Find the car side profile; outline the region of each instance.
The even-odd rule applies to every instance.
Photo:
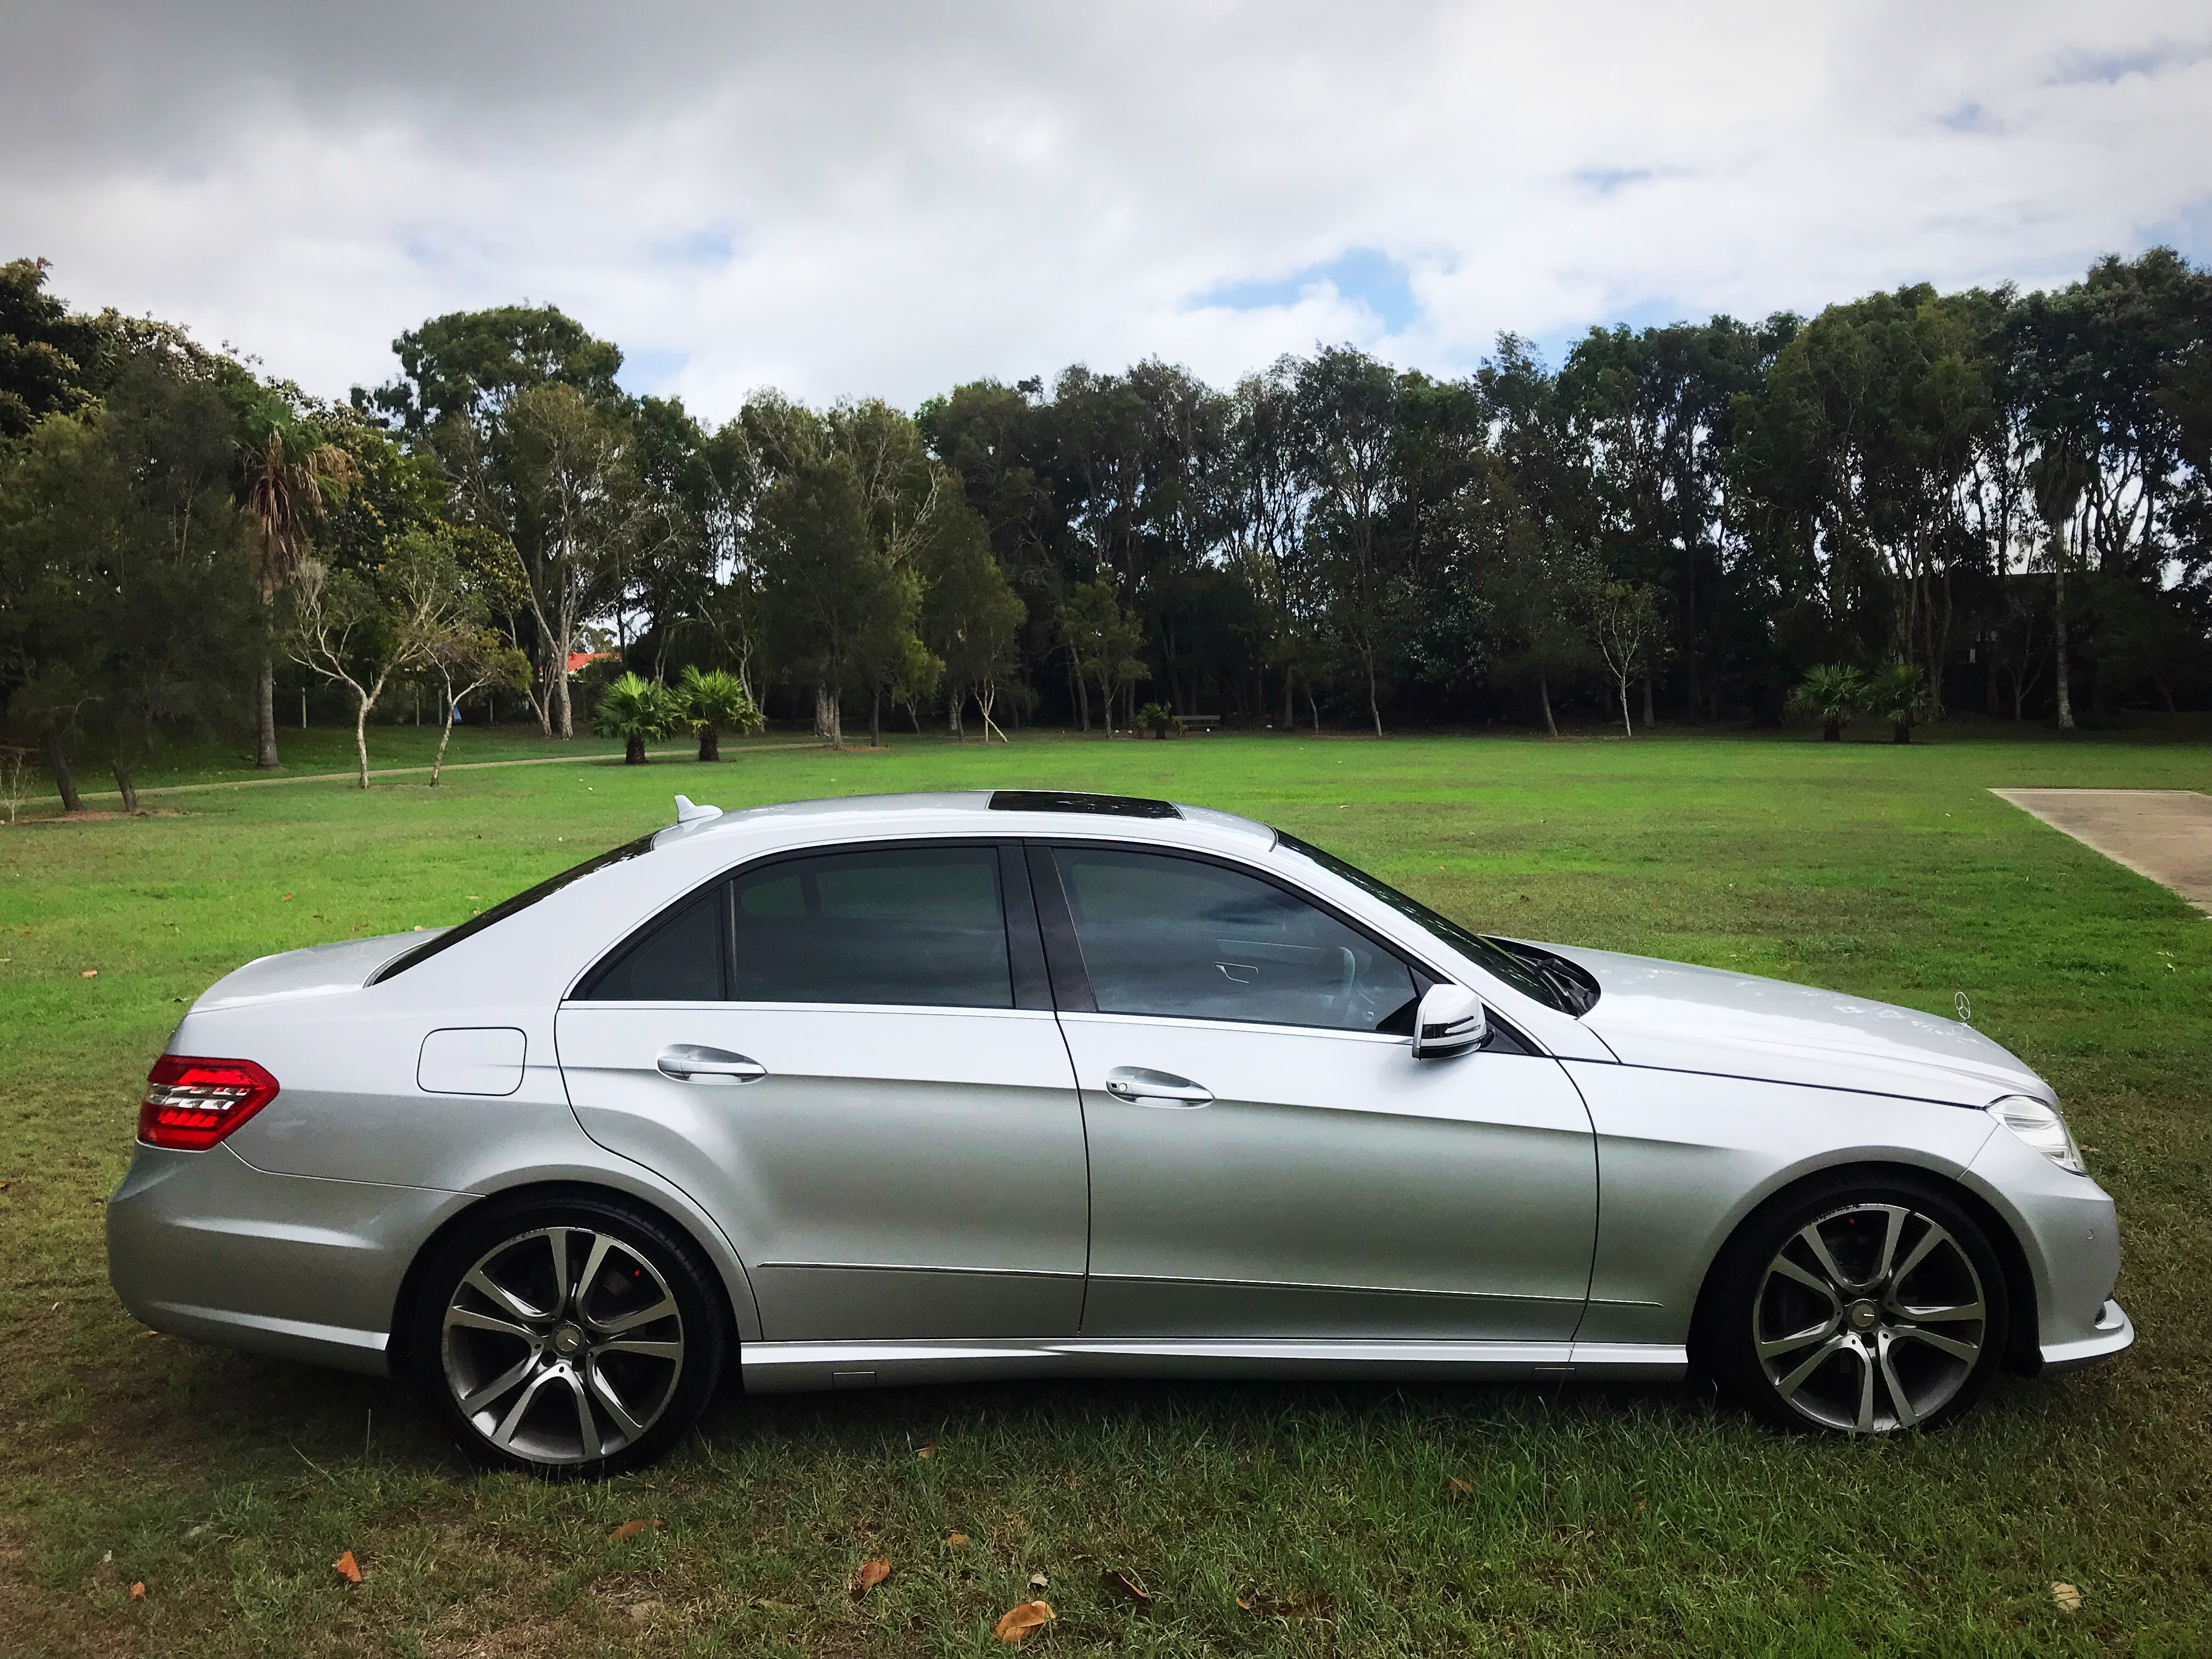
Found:
[[[1004,790],[800,802],[725,814],[679,799],[680,820],[444,931],[332,944],[249,962],[194,1003],[152,1071],[132,1166],[106,1209],[112,1284],[148,1326],[215,1343],[422,1382],[472,1451],[544,1474],[617,1473],[661,1455],[732,1371],[749,1393],[1027,1376],[1677,1378],[1696,1363],[1778,1425],[1864,1434],[1936,1426],[1968,1408],[1999,1368],[2057,1371],[2118,1353],[2134,1335],[2112,1293],[2120,1260],[2113,1203],[2087,1174],[2050,1085],[1967,1024],[1802,986],[1620,954],[1479,935],[1296,837],[1207,808],[1119,797]]]

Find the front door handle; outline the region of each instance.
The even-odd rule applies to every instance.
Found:
[[[665,1049],[656,1061],[659,1071],[678,1080],[723,1085],[748,1083],[767,1076],[767,1067],[749,1057],[709,1047],[678,1043]]]
[[[1143,1067],[1119,1066],[1106,1073],[1106,1091],[1121,1100],[1164,1107],[1196,1108],[1210,1104],[1215,1097],[1210,1091],[1188,1079]]]

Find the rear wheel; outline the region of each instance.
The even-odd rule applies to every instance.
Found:
[[[1838,1182],[1756,1220],[1734,1241],[1703,1311],[1701,1342],[1717,1378],[1729,1393],[1767,1419],[1790,1427],[1859,1434],[1936,1428],[1966,1411],[1986,1388],[2004,1352],[2008,1310],[2003,1271],[1972,1215],[1935,1183],[1898,1177],[1873,1182]]]
[[[583,1199],[491,1207],[444,1243],[426,1277],[412,1343],[419,1372],[465,1446],[480,1458],[546,1476],[609,1476],[655,1462],[695,1422],[719,1379],[727,1344],[726,1321],[708,1268],[695,1248],[656,1215],[613,1200]]]

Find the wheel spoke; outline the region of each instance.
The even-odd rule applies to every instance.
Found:
[[[1801,1349],[1811,1343],[1821,1341],[1834,1334],[1838,1322],[1834,1316],[1820,1324],[1776,1339],[1758,1340],[1757,1354],[1761,1360],[1773,1359]]]
[[[1775,1382],[1778,1394],[1785,1401],[1792,1398],[1805,1382],[1835,1353],[1851,1346],[1847,1337],[1839,1334],[1831,1338],[1813,1355],[1800,1364],[1796,1369]]]
[[[592,1322],[597,1329],[610,1335],[615,1335],[674,1316],[678,1310],[672,1298],[665,1295],[650,1305],[604,1322]]]
[[[1927,1306],[1896,1304],[1890,1310],[1899,1317],[1915,1324],[1950,1322],[1982,1321],[1987,1317],[1984,1303],[1978,1299],[1962,1304]]]
[[[525,1324],[534,1324],[544,1319],[547,1315],[525,1303],[518,1297],[492,1279],[480,1264],[466,1276],[463,1283],[492,1302],[512,1318]]]
[[[523,1419],[539,1392],[556,1373],[545,1370],[537,1374],[521,1391],[505,1417],[489,1437],[503,1450],[513,1451],[513,1440]]]
[[[1885,1206],[1885,1230],[1875,1269],[1869,1282],[1880,1284],[1888,1278],[1895,1251],[1908,1212],[1899,1206]]]
[[[533,1343],[537,1340],[536,1334],[522,1325],[466,1308],[451,1307],[446,1315],[445,1324],[449,1328],[456,1326],[483,1331]]]
[[[1918,1341],[1969,1364],[1978,1359],[1981,1351],[1979,1346],[1913,1327],[1905,1327],[1896,1330],[1896,1339]]]
[[[599,1344],[596,1352],[601,1354],[614,1352],[634,1353],[671,1362],[680,1361],[683,1352],[683,1343],[679,1340],[675,1341],[637,1339],[617,1338]]]
[[[1872,1358],[1860,1344],[1849,1344],[1848,1349],[1858,1361],[1861,1368],[1860,1398],[1855,1425],[1856,1432],[1869,1433],[1875,1431],[1875,1366]]]
[[[612,1242],[607,1236],[595,1233],[584,1266],[576,1281],[573,1310],[579,1319],[589,1323],[588,1302],[592,1290]]]
[[[1930,1253],[1940,1245],[1953,1243],[1948,1231],[1929,1220],[1926,1231],[1894,1271],[1893,1284],[1901,1285]]]
[[[477,1410],[502,1395],[530,1376],[538,1367],[539,1354],[534,1350],[497,1376],[458,1399],[458,1403],[465,1414],[473,1416]]]
[[[1820,1235],[1817,1224],[1812,1224],[1801,1230],[1796,1237],[1806,1243],[1823,1272],[1828,1275],[1831,1288],[1837,1289],[1851,1287],[1856,1283],[1844,1274],[1834,1260],[1825,1240]]]
[[[574,1369],[564,1367],[559,1373],[570,1390],[578,1417],[581,1455],[585,1462],[595,1461],[603,1455],[601,1438],[591,1404],[590,1395],[581,1378]]]
[[[605,1376],[594,1365],[588,1373],[591,1390],[629,1440],[634,1441],[644,1433],[647,1425],[640,1421],[622,1400]]]
[[[550,1249],[554,1277],[555,1294],[552,1311],[556,1316],[568,1310],[571,1287],[568,1278],[568,1240],[571,1230],[564,1226],[547,1229],[545,1235]]]
[[[1827,1297],[1831,1304],[1838,1307],[1840,1304],[1835,1287],[1798,1265],[1785,1255],[1778,1255],[1771,1265],[1770,1272],[1789,1279]]]
[[[1891,1355],[1894,1339],[1885,1331],[1879,1340],[1879,1364],[1886,1389],[1890,1396],[1899,1425],[1905,1428],[1917,1428],[1919,1423],[1918,1414],[1894,1368]]]

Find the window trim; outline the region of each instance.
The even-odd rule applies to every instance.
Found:
[[[797,1008],[877,1008],[918,1012],[1053,1012],[1054,1006],[1047,973],[1045,947],[1038,933],[1037,907],[1018,840],[1002,836],[891,837],[783,848],[733,865],[690,888],[599,952],[571,981],[561,998],[562,1005],[598,1006],[598,1000],[582,996],[583,988],[635,943],[642,941],[717,883],[723,886],[722,988],[726,996],[718,1003],[687,1003],[681,1006]],[[781,863],[869,853],[956,848],[996,851],[1002,921],[1006,939],[1012,1001],[1004,1008],[929,1003],[796,1003],[782,1000],[741,1000],[726,994],[734,989],[735,921],[734,887],[738,879]],[[608,1006],[664,1006],[659,1002],[646,1005],[607,999]]]
[[[1455,981],[1424,963],[1355,917],[1279,874],[1206,850],[1101,837],[1030,839],[1028,843],[1031,876],[1039,895],[1040,921],[1054,990],[1063,1012],[1105,1014],[1116,1018],[1165,1018],[1200,1020],[1209,1026],[1254,1027],[1272,1030],[1378,1037],[1410,1044],[1410,1036],[1278,1022],[1217,1019],[1200,1015],[1114,1014],[1098,1008],[1075,931],[1072,911],[1054,854],[1057,850],[1109,850],[1179,859],[1209,865],[1255,878],[1316,909],[1406,967],[1413,981],[1417,1000],[1435,984]],[[1539,1052],[1509,1026],[1504,1028],[1531,1053]]]

